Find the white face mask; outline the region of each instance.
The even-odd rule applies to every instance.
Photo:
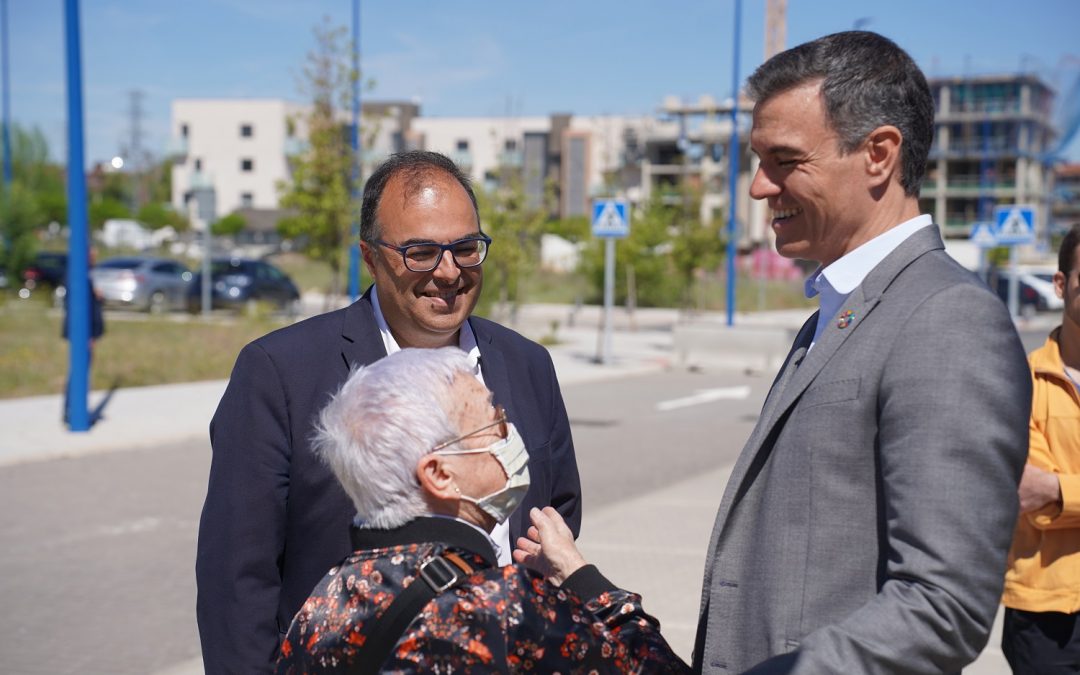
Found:
[[[436,451],[440,454],[472,454],[490,452],[500,464],[508,478],[504,487],[484,497],[478,498],[461,495],[462,499],[473,503],[500,524],[506,521],[524,499],[530,484],[528,465],[529,456],[522,439],[513,424],[507,423],[507,438],[486,447],[466,450]]]

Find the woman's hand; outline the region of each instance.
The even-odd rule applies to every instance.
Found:
[[[525,565],[543,575],[555,585],[561,585],[568,577],[587,563],[576,547],[572,533],[559,513],[553,507],[546,507],[542,510],[534,508],[530,510],[530,518],[533,524],[527,532],[528,537],[518,537],[517,547],[512,554],[514,561]]]

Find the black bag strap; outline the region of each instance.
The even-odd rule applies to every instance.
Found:
[[[356,655],[358,668],[353,672],[364,675],[376,675],[405,631],[423,607],[439,594],[457,585],[474,572],[472,567],[457,554],[445,551],[441,554],[430,557],[420,564],[418,578],[400,593],[374,624]]]

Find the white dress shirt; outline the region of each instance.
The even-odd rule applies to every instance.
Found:
[[[480,366],[480,353],[475,336],[467,319],[462,325],[459,334],[459,348],[466,353],[473,370],[474,375],[481,384],[485,384]],[[509,533],[509,520],[500,524],[496,524],[489,537],[493,542],[499,565],[504,566],[512,563],[511,553],[513,549],[510,544]],[[373,285],[370,295],[376,321],[388,356],[402,350],[390,330],[381,311],[376,290]]]
[[[842,308],[848,297],[877,265],[916,231],[932,224],[932,216],[924,214],[899,224],[846,254],[826,267],[817,269],[806,281],[804,287],[806,298],[819,297],[819,315],[813,339],[809,349],[813,348],[827,326]]]

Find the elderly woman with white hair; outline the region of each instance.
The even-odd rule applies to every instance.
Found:
[[[519,564],[499,568],[488,532],[514,510],[529,487],[528,452],[516,430],[475,377],[464,352],[450,346],[442,349],[406,349],[355,371],[321,413],[316,446],[356,506],[357,516],[351,532],[354,552],[329,571],[296,615],[282,645],[277,673],[342,672],[468,673],[475,672],[690,672],[661,637],[657,621],[642,610],[639,596],[615,587],[579,555],[569,529],[554,509],[532,510],[530,539],[519,539],[514,558]]]

